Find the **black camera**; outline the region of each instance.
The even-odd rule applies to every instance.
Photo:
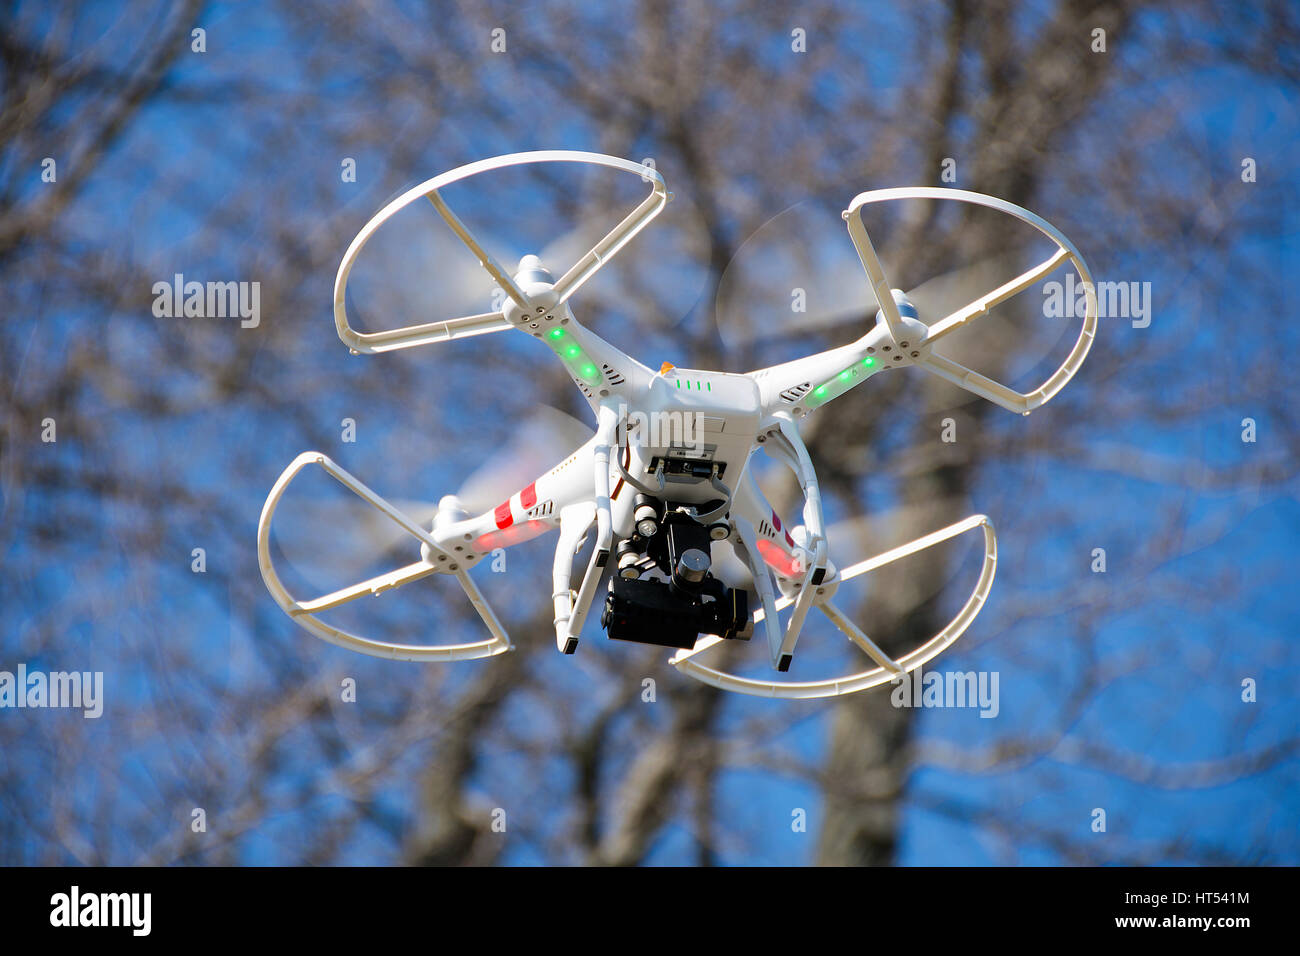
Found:
[[[669,647],[692,649],[700,634],[712,634],[728,639],[748,639],[753,632],[747,591],[728,587],[711,574],[711,529],[699,523],[690,511],[640,494],[636,501],[636,532],[619,545],[618,560],[605,601],[602,623],[610,638]]]

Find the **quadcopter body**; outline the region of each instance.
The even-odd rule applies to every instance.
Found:
[[[724,689],[765,696],[818,697],[848,693],[891,680],[938,655],[967,629],[987,597],[996,565],[996,543],[990,519],[978,514],[883,554],[839,568],[832,559],[816,472],[799,432],[802,419],[881,372],[917,366],[1013,411],[1027,414],[1057,393],[1081,366],[1095,334],[1097,307],[1087,266],[1065,237],[1032,213],[995,198],[953,189],[910,188],[862,193],[844,211],[848,232],[879,306],[874,324],[850,344],[745,374],[678,368],[667,362],[653,370],[582,325],[570,306],[571,295],[659,213],[670,198],[660,174],[649,166],[599,154],[548,151],[505,156],[460,168],[417,186],[382,209],[354,240],[341,265],[334,293],[338,334],[354,352],[377,353],[514,329],[537,339],[563,365],[597,417],[595,434],[568,457],[488,510],[470,515],[455,494],[442,497],[430,527],[418,524],[321,453],[304,453],[283,473],[268,497],[259,526],[259,560],[268,588],[284,610],[317,637],[375,656],[426,661],[490,657],[513,646],[469,571],[488,555],[553,531],[558,533],[551,579],[556,648],[572,655],[594,605],[610,638],[676,648],[671,661],[680,671]],[[500,167],[539,162],[585,162],[637,175],[651,187],[647,198],[559,278],[536,255],[525,256],[509,274],[446,204],[438,190],[455,181]],[[1057,253],[949,316],[920,316],[906,294],[890,287],[862,220],[861,210],[872,203],[919,197],[969,202],[1007,212],[1056,242]],[[349,324],[344,299],[349,271],[369,237],[397,211],[426,198],[506,294],[498,311],[380,332],[359,332]],[[418,561],[308,602],[292,598],[275,572],[268,543],[275,506],[294,477],[309,464],[320,467],[408,532]],[[1083,328],[1068,358],[1041,388],[1021,394],[944,357],[933,347],[944,338],[1068,262],[1078,270],[1088,297]],[[979,578],[964,606],[944,629],[908,655],[892,658],[833,603],[840,583],[969,531],[984,534],[984,558]],[[490,637],[459,645],[404,645],[364,638],[324,622],[321,612],[438,574],[456,577],[484,621]],[[775,674],[788,672],[809,613],[816,608],[876,665],[846,676],[810,681],[747,677],[708,664],[709,652],[724,641],[748,641],[757,631]],[[791,469],[802,491],[802,510],[794,523],[771,507],[754,479],[751,461],[760,451]],[[717,567],[724,548],[749,572],[733,581]],[[591,553],[581,577],[575,576],[575,556],[594,534]]]

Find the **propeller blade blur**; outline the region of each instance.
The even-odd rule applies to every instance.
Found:
[[[566,458],[593,436],[595,428],[549,405],[541,405],[514,430],[509,440],[495,451],[488,460],[471,474],[456,493],[469,513],[484,511],[500,503]]]

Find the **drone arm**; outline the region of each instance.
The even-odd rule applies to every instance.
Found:
[[[884,369],[901,365],[908,360],[906,354],[892,347],[887,326],[878,324],[857,341],[805,357],[749,373],[759,387],[761,405],[765,416],[778,417],[803,414],[828,403]],[[903,341],[911,342],[905,335]]]
[[[654,374],[626,353],[606,341],[578,321],[567,304],[552,304],[540,314],[520,314],[512,308],[507,308],[508,318],[504,320],[531,334],[551,350],[583,393],[599,419],[600,407],[612,398],[639,393],[650,387]],[[554,296],[554,290],[543,286],[536,301],[547,304]]]
[[[499,548],[507,548],[559,528],[564,509],[574,504],[594,502],[593,469],[597,437],[593,435],[590,439],[565,459],[494,506],[476,514],[453,521],[436,520],[432,536],[445,551],[482,556]]]

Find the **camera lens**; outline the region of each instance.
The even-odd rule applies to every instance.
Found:
[[[673,576],[675,582],[682,586],[688,587],[700,584],[704,579],[710,566],[710,560],[708,554],[701,550],[694,548],[683,551],[678,560]]]

